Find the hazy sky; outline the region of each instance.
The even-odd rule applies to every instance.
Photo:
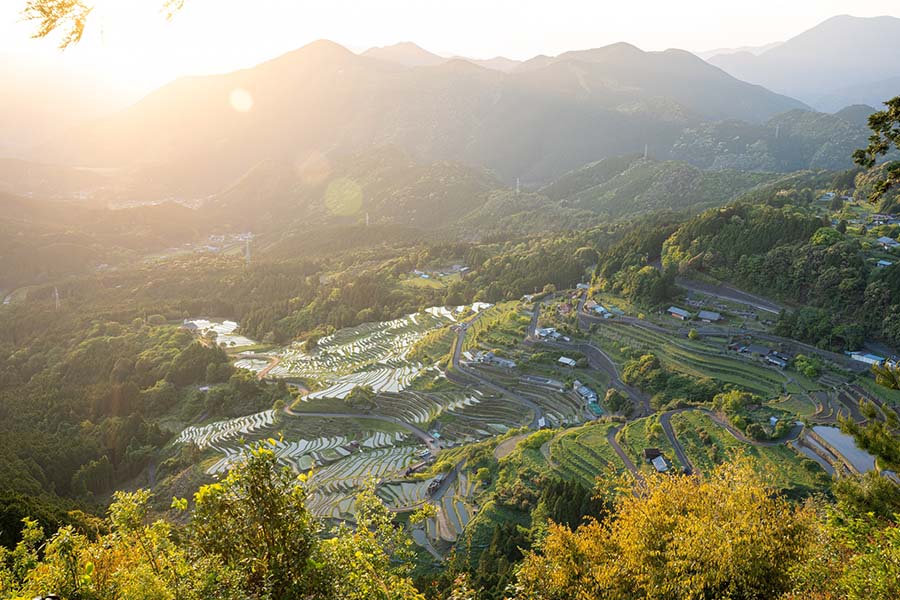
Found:
[[[83,44],[60,57],[52,40],[29,40],[32,25],[21,22],[19,13],[26,0],[0,0],[0,54],[61,63],[73,71],[84,68],[145,91],[183,74],[221,72],[252,65],[320,38],[329,38],[356,50],[403,41],[414,41],[434,52],[484,58],[502,55],[517,59],[627,41],[649,51],[674,47],[695,50],[763,44],[788,38],[836,14],[900,16],[900,1],[894,0],[660,0],[627,1],[581,0],[187,0],[185,9],[167,24],[158,11],[163,0],[99,0]]]

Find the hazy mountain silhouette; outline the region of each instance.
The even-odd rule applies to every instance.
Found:
[[[801,34],[757,56],[747,51],[710,57],[709,62],[720,67],[737,78],[762,85],[772,90],[798,98],[822,110],[833,112],[848,104],[861,103],[875,105],[900,93],[900,19],[892,17],[859,18],[845,15],[832,18]]]
[[[727,118],[759,121],[803,105],[795,100],[740,81],[685,51],[644,52],[626,43],[539,60],[533,59],[507,74],[455,59],[434,66],[404,67],[393,62],[355,54],[333,42],[319,41],[252,68],[222,75],[183,78],[161,88],[125,111],[66,133],[41,150],[42,161],[97,166],[150,165],[176,194],[201,196],[220,190],[267,158],[296,165],[318,155],[343,155],[385,145],[396,145],[422,161],[453,160],[493,169],[505,180],[543,181],[593,160],[648,148],[665,151],[688,124]],[[240,113],[229,103],[234,94],[253,98],[250,110]],[[420,51],[405,45],[390,51],[424,59]]]

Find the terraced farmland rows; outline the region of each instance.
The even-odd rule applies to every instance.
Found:
[[[378,487],[378,494],[386,503],[391,509],[405,509],[422,505],[427,499],[427,492],[429,485],[437,478],[431,478],[426,480],[414,481],[402,481],[387,483]]]
[[[405,446],[382,448],[359,452],[338,460],[321,468],[315,472],[308,482],[310,489],[323,493],[346,492],[356,490],[369,479],[378,479],[401,474],[414,460],[416,452],[422,447]]]
[[[285,378],[301,378],[321,383],[324,387],[308,395],[311,399],[327,397],[344,399],[356,386],[369,385],[377,392],[399,392],[409,387],[410,383],[428,366],[407,358],[414,346],[431,332],[453,323],[467,307],[450,308],[438,307],[389,321],[363,324],[356,327],[342,329],[319,340],[314,350],[308,352],[296,344],[279,352],[280,362],[268,372],[268,377]],[[476,311],[484,309],[486,305],[479,303],[470,307]]]
[[[586,418],[583,401],[563,392],[553,391],[537,386],[521,384],[515,387],[515,393],[533,402],[541,407],[550,422],[559,426],[578,424],[584,422]]]
[[[607,443],[606,436],[612,425],[606,424],[589,424],[577,429],[560,434],[549,443],[550,459],[556,468],[567,477],[578,480],[587,486],[592,486],[597,476],[611,470],[619,471],[625,467]]]
[[[275,421],[275,410],[269,410],[233,419],[220,421],[201,426],[192,426],[185,428],[176,439],[176,443],[192,443],[197,445],[201,450],[209,447],[223,452],[222,445],[251,433],[256,433],[273,425]]]
[[[693,375],[710,377],[728,383],[732,383],[767,397],[772,397],[781,393],[786,378],[778,372],[713,350],[700,348],[696,344],[682,343],[670,337],[641,328],[629,325],[611,325],[598,328],[598,334],[607,338],[636,348],[653,352],[669,366]]]
[[[476,510],[467,500],[474,492],[476,485],[462,471],[457,478],[452,489],[447,491],[440,499],[437,505],[437,516],[426,520],[426,533],[433,542],[443,541],[453,543],[460,536],[475,514]]]

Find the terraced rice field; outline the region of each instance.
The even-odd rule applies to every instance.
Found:
[[[379,486],[378,490],[378,494],[391,509],[400,510],[420,506],[428,499],[427,492],[428,486],[437,478],[431,478],[426,480],[414,481],[402,481],[392,482]]]
[[[332,518],[347,518],[353,514],[355,492],[368,482],[401,477],[408,466],[417,460],[416,453],[422,448],[414,446],[403,446],[365,450],[337,460],[315,471],[308,481],[310,495],[307,505],[312,512],[318,516]]]
[[[806,458],[784,445],[765,447],[755,446],[740,442],[702,413],[689,411],[673,415],[671,420],[673,428],[688,457],[696,468],[701,472],[708,473],[719,463],[728,459],[731,453],[738,452],[748,456],[759,470],[772,476],[776,485],[783,489],[798,488],[809,490],[821,490],[828,486],[829,477],[818,465],[807,467],[811,463],[803,461]],[[703,436],[707,439],[709,443],[704,443]]]
[[[616,426],[608,424],[590,424],[561,433],[552,439],[549,445],[549,459],[559,473],[568,478],[575,479],[588,486],[593,486],[597,476],[606,472],[623,470],[624,466],[609,444],[606,437],[609,430]]]
[[[442,541],[451,543],[455,542],[475,515],[477,510],[468,500],[475,491],[476,485],[464,472],[460,472],[452,488],[443,495],[437,504],[437,515],[426,520],[426,532],[429,538],[435,543]]]
[[[269,410],[233,419],[215,422],[207,425],[199,426],[192,426],[185,428],[176,439],[176,443],[194,443],[201,449],[210,448],[222,452],[240,438],[249,434],[263,432],[272,426],[275,421],[275,410]]]
[[[185,324],[192,324],[202,336],[211,331],[216,332],[216,343],[220,345],[224,345],[230,348],[237,348],[256,345],[256,342],[244,336],[239,335],[235,333],[239,326],[237,322],[228,320],[218,321],[213,321],[199,318],[195,319],[186,320]]]
[[[775,397],[782,393],[787,380],[783,373],[773,368],[768,368],[737,356],[702,344],[679,339],[654,331],[622,323],[608,323],[598,328],[597,334],[618,346],[624,345],[654,353],[669,367],[695,376],[708,377],[727,383],[731,383],[768,398]],[[804,382],[813,390],[816,386],[810,382]]]
[[[390,321],[364,324],[356,327],[342,329],[321,339],[313,351],[308,352],[296,345],[278,352],[282,361],[267,374],[271,377],[300,378],[319,382],[323,388],[309,394],[310,399],[326,397],[345,398],[356,386],[369,385],[377,392],[401,392],[428,366],[408,359],[409,352],[428,334],[455,322],[457,318],[467,307],[450,308],[438,307]],[[474,311],[483,310],[487,305],[478,302],[470,308]]]

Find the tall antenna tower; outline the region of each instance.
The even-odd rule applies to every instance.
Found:
[[[776,141],[779,137],[780,131],[780,124],[776,124],[775,133],[775,137]]]
[[[643,157],[646,160],[648,157],[648,153],[649,147],[648,149],[648,144],[645,144],[644,152]]]
[[[366,227],[369,227],[370,221],[369,214],[367,211],[366,216],[366,222],[365,220]]]
[[[520,194],[520,180],[517,176],[516,185],[516,196],[518,197]]]
[[[251,263],[251,243],[249,238],[245,240],[245,264],[248,265]]]
[[[60,299],[58,289],[57,287],[54,287],[54,292],[55,308],[58,312],[60,309]]]

